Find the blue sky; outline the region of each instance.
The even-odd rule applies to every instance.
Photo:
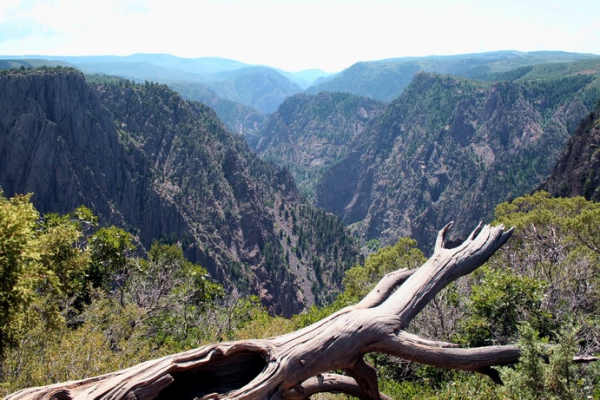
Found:
[[[201,57],[208,56],[230,58],[252,64],[263,64],[291,71],[314,68],[335,72],[361,61],[398,57],[455,54],[504,50],[534,51],[539,50],[556,50],[600,54],[600,0],[508,0],[496,1],[474,0],[457,1],[443,0],[137,0],[0,0],[0,55],[44,54],[49,55],[125,55],[136,53],[168,53],[182,57]]]

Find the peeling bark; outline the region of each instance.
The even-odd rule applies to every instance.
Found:
[[[291,400],[308,399],[310,395],[321,392],[343,392],[361,399],[389,399],[379,391],[376,372],[362,357],[369,352],[380,352],[424,364],[453,369],[475,371],[486,374],[497,381],[497,372],[489,367],[516,363],[521,351],[515,346],[494,346],[475,348],[460,348],[455,344],[431,340],[407,333],[403,330],[437,293],[454,280],[475,270],[509,239],[513,231],[503,227],[479,226],[463,244],[453,249],[445,249],[444,242],[451,223],[440,231],[433,256],[417,270],[399,270],[386,275],[368,295],[356,305],[345,308],[306,328],[274,338],[213,344],[137,365],[127,369],[97,377],[24,390],[11,395],[6,399],[71,399],[80,398],[109,399],[286,399]],[[343,370],[345,375],[329,373],[337,370]]]

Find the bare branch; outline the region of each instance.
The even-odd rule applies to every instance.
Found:
[[[385,353],[423,364],[444,368],[460,370],[480,371],[485,368],[493,366],[514,364],[519,361],[520,349],[514,345],[481,347],[475,348],[465,348],[449,347],[447,343],[428,340],[399,330],[397,334],[388,336],[387,340],[375,343],[368,347],[368,351]]]
[[[595,362],[599,361],[599,358],[594,356],[577,356],[573,357],[573,362],[577,364],[584,364],[588,363]]]
[[[376,400],[380,398],[379,394],[377,373],[373,367],[364,361],[363,357],[360,357],[358,361],[353,365],[345,370],[350,376],[354,378],[357,383],[362,389],[362,396],[359,397],[371,400]]]
[[[344,393],[358,398],[362,398],[363,394],[361,387],[350,377],[336,374],[330,374],[326,373],[310,378],[299,384],[293,389],[284,394],[283,398],[287,400],[302,400],[307,399],[312,395],[325,392],[334,393]],[[377,399],[384,400],[394,400],[387,396],[382,393],[378,393]]]
[[[380,304],[388,298],[391,293],[392,293],[410,277],[416,270],[401,269],[392,272],[385,275],[369,293],[357,304],[353,308],[357,309],[374,307]]]
[[[399,318],[399,329],[405,328],[408,324],[438,292],[451,282],[473,271],[483,264],[494,252],[504,244],[512,234],[513,229],[505,231],[503,226],[492,227],[488,225],[481,228],[476,228],[468,239],[458,247],[451,249],[443,248],[444,239],[451,224],[448,224],[439,234],[435,251],[432,257],[422,266],[402,285],[402,289],[391,294],[387,300],[379,306],[381,312],[397,314]]]

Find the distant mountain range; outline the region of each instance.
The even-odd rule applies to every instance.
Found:
[[[49,56],[39,55],[25,56],[19,59],[8,56],[0,56],[0,69],[23,66],[28,67],[61,65],[74,67],[88,74],[99,74],[117,76],[137,82],[150,81],[172,85],[176,84],[183,95],[192,100],[202,100],[204,97],[194,98],[192,94],[200,87],[219,98],[250,106],[265,114],[273,112],[284,99],[307,88],[317,79],[329,75],[316,69],[297,72],[287,72],[264,66],[255,66],[228,59],[210,57],[194,58],[181,58],[166,54],[135,54],[128,56]],[[186,84],[192,88],[186,89]]]
[[[320,70],[308,70],[297,72],[288,72],[266,66],[249,65],[235,60],[211,57],[191,58],[182,58],[167,54],[136,54],[128,56],[55,56],[33,55],[16,58],[12,56],[0,56],[0,69],[22,66],[33,67],[44,65],[72,66],[88,74],[114,75],[142,83],[146,80],[166,84],[178,90],[186,99],[204,102],[210,99],[226,100],[253,108],[263,114],[273,113],[286,98],[304,91],[310,94],[316,94],[322,91],[335,92],[345,92],[382,101],[390,101],[398,97],[411,81],[415,74],[421,71],[488,80],[501,79],[501,74],[523,67],[541,64],[560,63],[593,59],[598,55],[550,51],[535,52],[500,51],[485,53],[460,55],[400,58],[357,63],[336,74],[327,73]],[[244,118],[232,120],[232,113],[220,116],[233,131],[237,131]]]
[[[600,98],[600,56],[559,52],[522,53],[510,51],[442,57],[408,58],[359,63],[331,77],[313,70],[294,74],[217,58],[182,59],[168,55],[137,55],[126,57],[85,57],[0,59],[0,69],[13,69],[0,75],[0,176],[0,183],[6,194],[32,191],[40,211],[69,211],[81,203],[91,206],[107,223],[116,223],[136,232],[144,247],[156,238],[181,241],[188,257],[203,264],[220,280],[240,289],[260,294],[271,311],[288,315],[310,304],[327,302],[340,288],[343,270],[359,259],[356,242],[348,236],[341,220],[363,241],[374,239],[389,245],[402,236],[413,236],[424,251],[430,250],[438,228],[455,219],[457,237],[463,236],[481,220],[489,221],[497,204],[541,187],[560,195],[583,195],[598,200],[598,102]],[[60,65],[57,69],[28,70],[43,65]],[[86,75],[67,68],[73,65]]]
[[[384,101],[391,101],[398,97],[409,84],[416,73],[423,71],[482,80],[502,80],[502,74],[516,69],[535,65],[561,63],[598,59],[599,55],[551,51],[529,52],[505,51],[459,55],[399,58],[377,61],[357,63],[338,74],[330,76],[306,91],[311,94],[315,94],[321,91],[338,92],[347,92]]]

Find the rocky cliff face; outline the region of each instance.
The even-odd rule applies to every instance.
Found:
[[[532,190],[548,175],[558,158],[572,128],[588,111],[586,90],[593,90],[594,79],[587,76],[578,76],[555,81],[486,84],[435,74],[419,73],[400,98],[391,103],[385,113],[370,124],[368,129],[350,144],[351,151],[342,161],[326,172],[316,191],[316,204],[340,216],[364,238],[378,238],[390,244],[400,236],[411,235],[426,249],[434,241],[436,231],[451,220],[456,221],[457,234],[463,236],[481,220],[489,219],[496,204]]]
[[[326,171],[339,162],[348,154],[350,144],[365,131],[367,124],[384,111],[386,103],[345,93],[333,93],[323,92],[315,96],[302,94],[288,98],[268,120],[261,134],[248,138],[249,143],[260,156],[288,168],[302,193],[310,200],[314,199],[316,186]]]
[[[597,109],[582,120],[574,134],[569,140],[561,157],[548,178],[538,189],[546,190],[556,196],[568,197],[583,196],[589,200],[600,201],[600,102]]]
[[[342,271],[357,258],[355,245],[345,235],[343,226],[334,223],[336,217],[315,211],[314,215],[335,224],[335,236],[329,248],[317,249],[317,239],[299,237],[304,224],[311,223],[312,214],[302,221],[288,217],[304,206],[289,173],[259,159],[251,152],[242,137],[228,132],[209,108],[198,103],[189,103],[165,86],[155,84],[137,85],[119,80],[112,83],[87,84],[82,74],[66,69],[43,69],[24,73],[12,72],[0,76],[0,104],[4,104],[0,116],[0,184],[6,196],[32,191],[34,205],[42,212],[67,212],[82,204],[91,208],[104,223],[118,224],[137,234],[141,243],[147,247],[154,240],[180,243],[188,257],[209,269],[214,277],[235,289],[259,294],[273,313],[290,315],[325,297],[320,292],[332,293],[339,289]],[[335,264],[336,274],[323,270],[315,272],[311,265],[327,260]],[[337,248],[344,256],[334,254],[334,241]]]
[[[82,204],[89,204],[98,214],[109,217],[107,222],[122,223],[128,218],[122,214],[122,207],[115,206],[131,202],[149,189],[136,178],[149,172],[148,167],[142,160],[136,160],[139,154],[128,155],[124,151],[110,113],[88,88],[80,74],[64,71],[51,73],[7,74],[0,77],[0,102],[3,106],[0,115],[0,156],[1,186],[6,194],[34,192],[33,201],[41,212],[67,212]],[[133,181],[140,185],[129,185]]]

